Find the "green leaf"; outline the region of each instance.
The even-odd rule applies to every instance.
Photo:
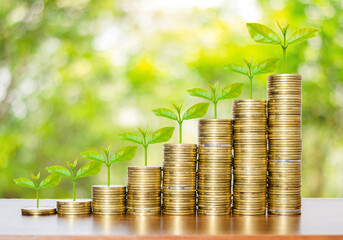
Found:
[[[108,148],[102,147],[101,148],[102,150],[105,154],[107,157],[109,154],[111,149],[111,145],[109,145]]]
[[[72,178],[71,174],[69,170],[61,166],[56,165],[54,166],[48,167],[46,168],[49,173],[54,174],[60,175],[68,178]]]
[[[126,132],[124,133],[123,133],[119,135],[120,139],[129,141],[139,144],[143,144],[142,138],[140,137],[135,133],[130,132]]]
[[[193,96],[203,98],[208,100],[212,100],[212,96],[207,90],[199,88],[192,88],[194,89],[189,89],[187,90],[190,95]]]
[[[277,24],[279,28],[283,33],[284,35],[286,33],[289,27],[289,24],[288,24],[284,27],[282,26],[280,22],[276,19],[277,23]]]
[[[138,126],[138,130],[142,135],[144,138],[146,136],[146,132],[140,128]]]
[[[177,116],[172,110],[165,108],[160,108],[152,110],[156,116],[159,116],[167,118],[174,120],[176,120],[177,122],[178,118],[177,120]]]
[[[76,178],[81,178],[89,176],[93,176],[99,173],[102,167],[102,163],[94,161],[87,162],[84,166],[79,169],[76,175]]]
[[[86,152],[82,152],[81,155],[83,158],[91,160],[98,161],[104,163],[106,163],[106,161],[104,157],[102,157],[104,156],[98,153],[99,152],[92,151],[88,151]],[[106,156],[108,153],[105,152]]]
[[[124,147],[119,150],[113,155],[111,159],[111,163],[116,162],[124,161],[128,161],[132,159],[135,155],[138,147],[136,146],[126,146],[128,147]]]
[[[247,26],[249,33],[253,40],[259,43],[272,44],[280,44],[281,42],[280,38],[279,37],[273,30],[266,26],[258,23],[247,23]]]
[[[248,75],[248,73],[247,69],[233,64],[228,64],[230,65],[225,66],[225,69],[231,71],[245,75]]]
[[[191,119],[200,118],[204,116],[207,112],[209,105],[209,103],[199,103],[197,104],[196,104],[191,107],[184,113],[182,118],[183,120],[187,120]]]
[[[38,181],[39,177],[40,179],[40,172],[38,172],[37,176],[36,176],[32,174],[30,175],[31,177],[35,182]]]
[[[74,165],[68,161],[66,162],[68,166],[70,169],[74,169]]]
[[[60,183],[61,179],[62,176],[53,174],[48,176],[40,182],[39,189],[44,188],[57,186]]]
[[[321,30],[317,28],[313,28],[307,27],[306,28],[302,28],[293,32],[289,40],[288,41],[289,46],[291,44],[297,43],[304,40],[311,38],[316,37],[320,31]]]
[[[75,168],[77,164],[77,158],[76,158],[73,164],[74,169]]]
[[[218,100],[230,99],[239,97],[243,89],[244,85],[243,83],[234,83],[232,84],[231,84],[226,87],[220,92],[218,96]]]
[[[16,183],[15,184],[27,187],[34,189],[35,189],[35,184],[30,179],[24,178],[17,178],[19,179],[14,179],[12,180]]]
[[[160,143],[169,141],[172,136],[174,132],[175,127],[166,127],[162,128],[153,133],[151,137],[148,139],[148,143],[151,144]]]
[[[275,71],[278,66],[279,60],[278,58],[269,58],[259,63],[253,70],[253,74],[256,75],[260,74],[269,73]]]
[[[181,102],[180,105],[173,104],[173,106],[179,114],[180,110],[181,111],[183,104],[183,102]]]
[[[213,94],[215,94],[216,90],[218,86],[218,80],[214,86],[213,86],[210,84],[208,84],[208,88],[209,87]]]

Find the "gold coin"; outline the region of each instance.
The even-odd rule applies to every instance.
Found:
[[[34,216],[49,215],[56,214],[56,208],[50,207],[38,207],[40,208],[32,207],[28,207],[26,208],[22,208],[21,211],[22,215]]]

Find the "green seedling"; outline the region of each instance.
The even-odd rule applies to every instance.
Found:
[[[159,116],[171,119],[177,121],[179,125],[179,142],[181,145],[182,141],[182,124],[184,120],[187,120],[199,118],[203,117],[207,112],[208,111],[209,103],[199,103],[192,106],[181,115],[182,104],[178,105],[178,106],[174,104],[173,107],[175,108],[176,112],[176,114],[174,111],[167,108],[162,108],[154,109],[153,111],[156,116]]]
[[[214,86],[210,84],[208,84],[208,86],[210,90],[210,92],[206,90],[201,88],[197,88],[189,89],[187,90],[191,96],[199,97],[210,101],[214,104],[214,119],[217,119],[217,105],[218,101],[222,100],[231,99],[239,97],[243,89],[244,84],[242,83],[235,83],[231,84],[224,88],[218,93],[217,94],[218,81]]]
[[[39,193],[40,189],[44,188],[57,186],[60,182],[61,180],[61,176],[53,174],[51,175],[49,175],[39,183],[38,182],[38,181],[40,177],[40,172],[36,175],[38,176],[34,176],[32,173],[31,176],[32,180],[31,180],[27,178],[22,178],[14,179],[14,182],[19,185],[27,187],[35,190],[36,192],[37,209],[38,207],[39,209]]]
[[[141,137],[137,134],[133,132],[126,132],[119,135],[121,139],[133,142],[142,145],[144,149],[145,155],[145,166],[149,165],[148,164],[147,160],[148,154],[147,155],[148,146],[151,144],[161,143],[166,142],[170,140],[174,132],[175,128],[173,127],[166,127],[159,129],[156,131],[148,138],[147,137],[148,126],[143,130],[140,128],[138,128],[139,132],[141,133],[142,137]]]
[[[71,179],[73,183],[73,201],[77,200],[76,199],[76,180],[80,178],[97,175],[100,171],[102,167],[102,163],[94,161],[91,161],[82,166],[76,173],[75,170],[77,163],[77,159],[73,162],[75,163],[66,162],[69,168],[70,168],[70,172],[67,168],[60,166],[57,165],[45,168],[47,169],[49,173],[54,174]]]
[[[127,161],[131,160],[135,155],[138,147],[136,146],[130,146],[124,147],[120,149],[114,154],[110,157],[111,145],[106,148],[102,147],[103,154],[93,151],[82,152],[81,154],[83,158],[91,160],[97,161],[107,166],[107,185],[110,186],[110,168],[112,163]]]
[[[287,38],[287,32],[289,28],[289,24],[282,26],[277,20],[277,24],[282,33],[282,38],[271,29],[263,24],[255,23],[247,23],[247,26],[249,33],[253,40],[259,43],[276,45],[280,45],[283,51],[283,62],[284,74],[286,71],[286,51],[288,46],[317,36],[321,29],[315,28],[307,27],[299,29],[293,32],[289,38]]]
[[[248,77],[250,81],[250,99],[252,99],[253,83],[253,79],[255,75],[263,74],[268,73],[275,71],[278,65],[279,60],[276,58],[270,58],[265,60],[261,62],[256,65],[253,65],[253,57],[248,63],[248,61],[244,59],[245,64],[246,63],[247,67],[248,68],[246,68],[232,64],[225,66],[225,69],[231,71],[239,73],[248,76]]]

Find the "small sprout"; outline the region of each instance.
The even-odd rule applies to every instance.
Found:
[[[91,161],[82,166],[76,173],[75,170],[77,163],[77,159],[73,162],[75,163],[66,162],[69,168],[70,168],[70,172],[67,168],[60,166],[57,165],[45,168],[47,169],[49,173],[54,174],[71,179],[73,183],[73,201],[77,200],[76,199],[76,180],[80,178],[97,175],[100,171],[102,167],[102,163],[94,161]]]
[[[217,119],[217,105],[218,101],[223,100],[237,98],[241,93],[243,89],[244,84],[242,83],[235,83],[231,84],[224,88],[218,93],[216,93],[218,85],[218,81],[214,86],[210,84],[208,84],[209,90],[210,88],[211,92],[201,88],[197,88],[189,89],[187,90],[191,96],[199,97],[210,101],[214,104],[214,118]]]
[[[43,188],[53,187],[58,185],[59,184],[61,180],[61,176],[53,174],[54,175],[49,175],[39,183],[38,182],[39,178],[40,180],[40,171],[35,177],[32,173],[31,176],[32,180],[31,180],[27,178],[22,178],[14,179],[15,184],[27,187],[35,190],[36,192],[37,209],[38,207],[39,209],[39,190]]]
[[[248,68],[246,68],[232,64],[225,66],[225,69],[231,71],[245,75],[250,79],[250,99],[252,99],[252,81],[255,75],[263,74],[268,73],[275,71],[278,65],[279,60],[276,58],[270,58],[265,60],[254,66],[253,65],[253,57],[249,62],[245,60],[243,61],[246,63],[247,67]]]
[[[154,109],[153,111],[156,116],[159,116],[171,119],[177,121],[179,125],[179,142],[181,145],[182,141],[182,124],[184,120],[187,120],[199,118],[203,117],[207,112],[208,111],[209,103],[199,103],[192,106],[181,115],[182,104],[178,105],[173,105],[176,111],[176,114],[174,111],[167,108],[162,108]]]
[[[82,152],[81,154],[83,158],[96,161],[106,165],[107,166],[107,170],[108,178],[107,185],[110,186],[110,170],[111,164],[117,162],[128,161],[132,159],[135,155],[138,147],[136,146],[130,146],[124,147],[120,149],[114,154],[110,157],[111,146],[108,146],[108,148],[104,148],[104,147],[101,148],[104,154],[103,154],[93,151]]]
[[[166,142],[170,140],[174,132],[175,128],[173,127],[167,127],[161,128],[156,131],[148,138],[147,137],[148,126],[143,130],[140,128],[137,130],[141,133],[142,137],[141,137],[137,134],[133,132],[126,132],[119,135],[122,140],[126,140],[143,146],[145,153],[145,166],[149,165],[148,164],[147,159],[147,150],[149,145],[152,144],[161,143]]]
[[[247,23],[247,27],[250,35],[253,40],[259,43],[276,45],[280,45],[283,51],[283,56],[284,72],[286,72],[286,51],[289,45],[297,43],[315,37],[320,33],[320,29],[316,28],[307,27],[299,29],[293,32],[289,38],[287,38],[287,32],[289,28],[289,24],[286,24],[286,26],[282,26],[277,20],[277,24],[283,35],[282,39],[271,29],[263,24],[255,23]]]

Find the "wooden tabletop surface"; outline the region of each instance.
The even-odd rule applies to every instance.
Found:
[[[34,206],[36,200],[8,199],[0,199],[0,239],[10,240],[15,239],[47,239],[51,240],[60,239],[164,239],[216,239],[220,240],[227,239],[259,239],[263,240],[274,239],[343,239],[343,199],[303,199],[302,216],[237,216],[233,215],[229,216],[169,216],[165,215],[151,216],[132,216],[128,215],[108,216],[99,216],[95,215],[85,216],[63,217],[57,215],[38,217],[22,216],[20,209],[24,207]],[[46,199],[41,201],[41,206],[56,206],[56,200]]]

